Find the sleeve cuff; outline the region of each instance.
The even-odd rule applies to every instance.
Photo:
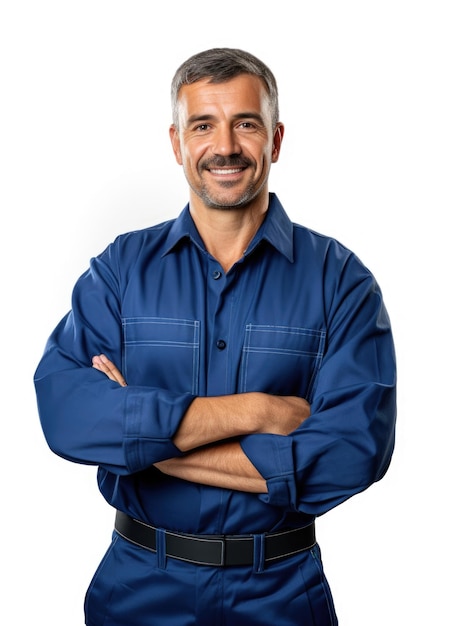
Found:
[[[157,402],[155,397],[145,395],[136,390],[130,390],[127,401],[124,445],[126,461],[130,474],[147,468],[156,462],[170,458],[183,456],[182,452],[176,447],[172,440],[184,414],[195,397],[189,394],[181,396],[172,395],[167,397],[160,393]]]
[[[287,436],[267,434],[256,434],[243,437],[240,442],[244,452],[259,472],[266,479],[268,493],[258,495],[261,500],[271,505],[295,509],[297,498],[296,485],[294,477],[293,446],[293,440]]]

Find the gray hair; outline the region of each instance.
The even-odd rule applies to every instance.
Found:
[[[174,75],[171,85],[171,101],[173,121],[178,129],[178,97],[181,87],[185,85],[190,85],[200,80],[207,79],[212,83],[223,83],[242,74],[248,74],[260,77],[266,86],[269,98],[272,117],[272,124],[274,129],[279,117],[278,89],[275,77],[269,68],[255,56],[243,50],[228,48],[213,48],[194,55],[181,64]]]

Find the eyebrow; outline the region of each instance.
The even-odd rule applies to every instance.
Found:
[[[250,119],[258,121],[262,126],[264,123],[262,116],[258,113],[250,111],[246,112],[241,112],[234,115],[232,119],[238,121],[236,120]],[[196,115],[198,114],[189,117],[186,122],[188,125],[193,124],[197,122],[206,122],[215,120],[216,116],[209,114]]]

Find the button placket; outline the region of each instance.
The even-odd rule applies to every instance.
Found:
[[[230,375],[230,352],[229,347],[232,317],[234,277],[231,273],[226,274],[218,261],[212,260],[208,268],[207,278],[208,288],[208,310],[209,336],[207,364],[208,362],[208,382],[207,391],[208,395],[218,395],[227,393],[227,382]]]

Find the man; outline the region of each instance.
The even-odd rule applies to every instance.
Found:
[[[191,57],[177,70],[172,83],[173,122],[170,137],[176,160],[183,168],[189,187],[189,203],[177,219],[117,238],[75,283],[71,310],[53,331],[35,375],[39,412],[47,443],[56,454],[75,462],[97,465],[100,491],[117,512],[112,542],[87,592],[85,603],[86,624],[90,626],[199,625],[251,626],[264,624],[333,626],[338,623],[315,536],[314,519],[382,478],[389,465],[393,449],[395,421],[395,357],[390,325],[378,284],[356,256],[337,241],[292,223],[268,185],[270,166],[278,160],[285,128],[278,118],[278,89],[271,71],[251,54],[235,49],[211,49]]]

